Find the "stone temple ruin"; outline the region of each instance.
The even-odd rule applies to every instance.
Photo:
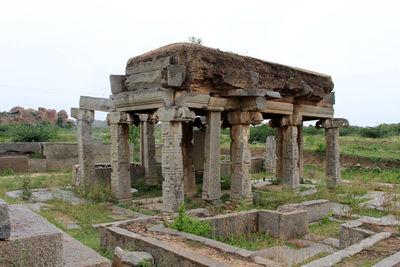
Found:
[[[250,170],[250,148],[249,144],[250,126],[259,124],[266,120],[276,129],[276,164],[275,168],[276,176],[292,189],[298,190],[303,168],[303,149],[302,126],[304,121],[318,120],[316,127],[326,129],[326,156],[327,160],[326,173],[332,186],[340,180],[339,146],[338,142],[339,128],[348,125],[347,120],[334,118],[334,110],[335,98],[332,79],[327,75],[238,55],[198,45],[178,42],[133,58],[128,61],[125,75],[110,75],[111,90],[112,94],[109,99],[81,96],[79,108],[73,108],[70,114],[77,119],[80,175],[77,182],[89,186],[96,183],[95,170],[92,157],[91,130],[95,110],[109,112],[108,122],[111,127],[111,138],[112,142],[111,163],[112,170],[110,183],[113,196],[121,202],[131,201],[130,161],[128,144],[129,124],[141,125],[141,163],[145,170],[146,184],[157,184],[156,172],[154,128],[155,123],[161,123],[162,141],[162,177],[163,209],[168,212],[177,211],[180,202],[184,201],[184,194],[191,195],[196,192],[194,162],[194,147],[198,141],[204,144],[204,162],[202,199],[211,203],[219,203],[221,195],[220,160],[220,128],[230,128],[231,198],[239,200],[252,199]]]

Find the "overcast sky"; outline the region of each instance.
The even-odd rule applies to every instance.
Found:
[[[382,123],[400,123],[400,1],[266,1],[217,1],[167,1],[110,1],[78,1],[2,0],[0,7],[0,111],[6,111],[18,105],[28,108],[46,107],[60,110],[78,106],[80,95],[106,97],[110,96],[109,74],[123,74],[128,59],[148,51],[170,43],[186,41],[191,36],[201,38],[204,45],[266,60],[303,68],[331,75],[335,84],[336,99],[335,117],[347,117],[352,125],[372,126]],[[98,114],[97,119],[104,119],[106,114]]]

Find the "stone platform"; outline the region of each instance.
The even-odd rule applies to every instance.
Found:
[[[9,205],[9,211],[11,222],[11,237],[7,240],[0,241],[0,266],[24,266],[58,266],[91,267],[106,267],[111,266],[110,261],[98,254],[98,253],[87,247],[50,223],[42,217],[23,205]]]

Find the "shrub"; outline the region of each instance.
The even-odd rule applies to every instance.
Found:
[[[318,142],[320,143],[317,143],[317,146],[316,150],[317,152],[324,153],[326,150],[326,144],[322,142]]]
[[[46,123],[40,123],[36,124],[23,124],[15,125],[12,129],[12,142],[47,142],[56,137],[58,133],[59,129],[57,126]]]
[[[318,129],[314,126],[310,125],[307,127],[303,127],[303,135],[308,135],[312,136],[319,135],[323,135],[324,133],[324,131],[320,129]]]
[[[171,228],[181,231],[197,235],[207,237],[211,229],[210,222],[206,221],[201,223],[197,217],[191,217],[185,213],[185,206],[184,202],[182,202],[179,209],[179,213],[177,217],[175,217],[174,221],[167,225]]]
[[[261,124],[263,125],[255,126],[250,128],[250,135],[249,142],[251,143],[255,141],[262,143],[265,143],[268,136],[275,136],[275,129],[265,124]]]

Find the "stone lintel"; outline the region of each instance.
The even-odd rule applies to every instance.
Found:
[[[131,91],[124,92],[118,93],[113,95],[114,99],[115,107],[117,111],[128,111],[153,110],[165,106],[174,106],[174,93],[172,90],[159,88],[154,89],[147,89]]]
[[[258,124],[262,122],[263,121],[263,117],[261,113],[260,112],[240,111],[235,111],[233,112],[229,112],[228,115],[228,122],[233,125],[240,124]]]
[[[289,115],[293,114],[293,109],[294,111],[293,104],[289,103],[279,102],[271,101],[267,101],[266,106],[266,108],[262,110],[260,110],[260,112],[268,114],[272,114]]]
[[[333,118],[334,113],[334,109],[331,107],[324,107],[301,104],[297,104],[294,108],[296,112],[295,113],[299,114],[308,119],[311,120],[317,119],[324,118],[328,119]]]
[[[113,94],[122,92],[127,91],[125,84],[126,76],[124,75],[110,75],[110,83],[111,91]]]
[[[246,97],[255,97],[259,96],[266,97],[269,99],[277,99],[281,98],[281,96],[279,92],[272,91],[267,89],[230,89],[226,90],[221,90],[220,94],[222,95],[220,96],[233,97],[237,96]]]
[[[193,121],[196,117],[195,113],[188,108],[186,107],[179,107],[173,106],[175,107],[162,107],[157,110],[154,114],[154,118],[162,122],[178,121],[182,122],[189,121]]]
[[[178,106],[187,107],[195,109],[201,109],[213,111],[223,111],[225,106],[227,105],[227,99],[224,98],[212,97],[208,95],[189,92],[179,92],[177,93],[176,94],[175,101],[175,105]]]
[[[227,98],[227,105],[225,106],[225,110],[234,111],[234,110],[251,111],[259,111],[263,110],[267,108],[267,100],[265,97],[261,96],[255,97],[231,97]]]
[[[330,119],[320,120],[316,122],[316,128],[318,129],[323,128],[327,129],[332,128],[338,128],[345,127],[345,128],[349,127],[349,123],[347,119],[341,118],[333,118],[335,119]]]
[[[115,110],[114,103],[112,99],[84,96],[80,96],[80,109],[95,110],[107,112],[110,112],[114,110]]]
[[[282,117],[280,121],[280,125],[283,127],[288,126],[297,126],[302,125],[302,116],[300,115],[292,114],[294,115],[290,115]]]
[[[92,110],[76,108],[71,108],[71,117],[76,118],[74,119],[86,121],[90,123],[92,123],[94,120],[94,111]]]

